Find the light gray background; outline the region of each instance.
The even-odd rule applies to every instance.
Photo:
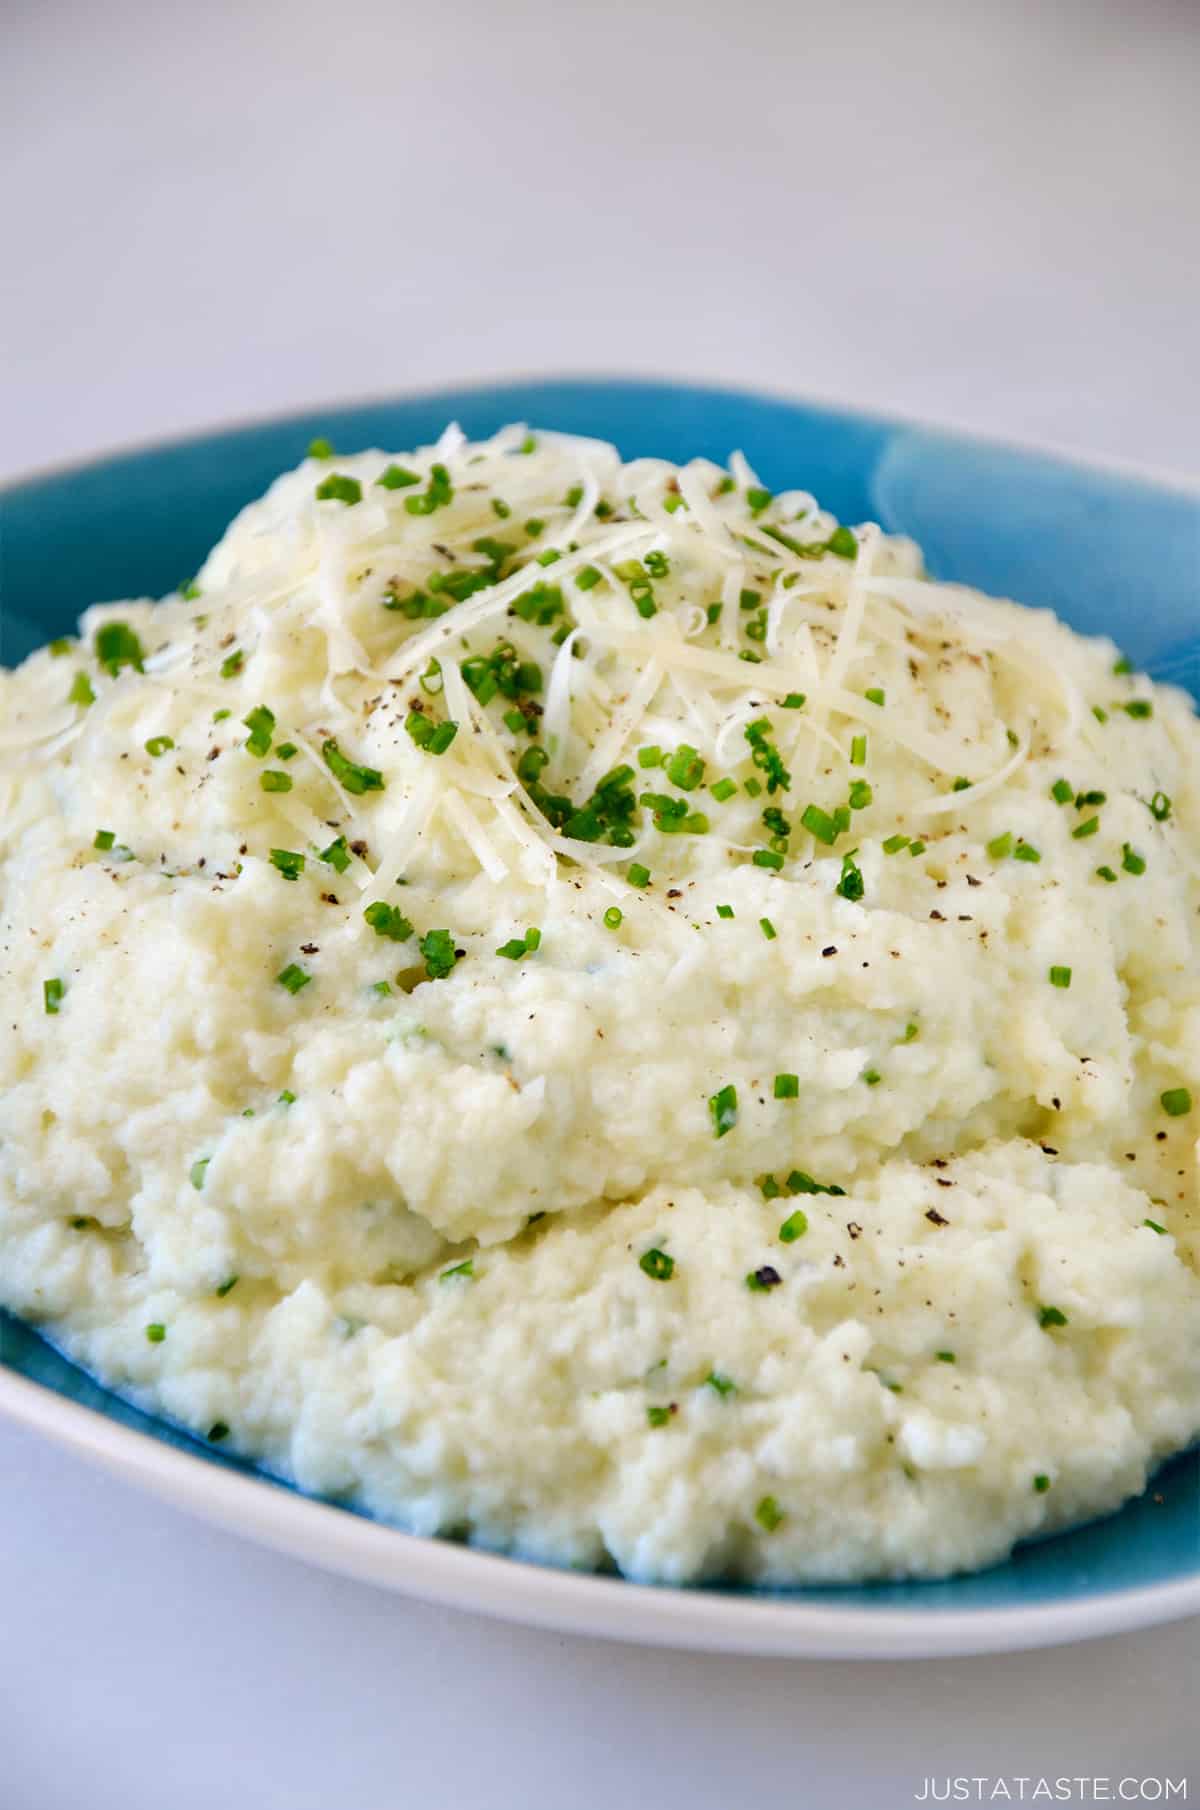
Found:
[[[550,369],[669,371],[817,394],[1187,470],[1200,458],[1200,19],[1186,0],[1026,4],[788,4],[786,0],[644,0],[351,4],[26,4],[0,3],[0,473],[231,416],[444,380]],[[0,1428],[0,1810],[327,1810],[804,1806],[806,1810],[899,1810],[929,1773],[1191,1773],[1200,1800],[1200,1622],[1051,1655],[861,1667],[685,1657],[515,1631],[333,1580],[199,1526],[11,1430]]]

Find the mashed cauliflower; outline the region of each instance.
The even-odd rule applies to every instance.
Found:
[[[235,521],[194,582],[166,600],[104,605],[0,682],[0,1298],[119,1391],[327,1496],[353,1501],[406,1527],[646,1579],[833,1580],[943,1574],[1000,1559],[1017,1540],[1112,1509],[1200,1432],[1200,1244],[1192,1087],[1200,1085],[1200,734],[1191,706],[1049,616],[928,581],[912,544],[834,522],[804,493],[769,494],[746,465],[623,463],[609,445],[515,428],[475,445],[451,429],[433,449],[335,458],[323,445]]]

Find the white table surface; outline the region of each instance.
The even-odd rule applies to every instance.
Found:
[[[1188,470],[1199,458],[1200,30],[1194,8],[1168,0],[809,5],[787,0],[496,1],[369,7],[264,0],[197,6],[12,1],[0,10],[0,474],[223,418],[456,378],[566,369],[665,371],[777,386]],[[788,1806],[872,1810],[908,1805],[928,1775],[1192,1775],[1190,1798],[1200,1799],[1200,1621],[1056,1653],[955,1662],[854,1666],[681,1657],[523,1631],[424,1607],[317,1573],[189,1521],[12,1429],[0,1428],[0,1807],[4,1810],[353,1810]]]

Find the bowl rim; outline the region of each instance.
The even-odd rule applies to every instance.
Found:
[[[664,1647],[776,1657],[864,1660],[961,1656],[1055,1646],[1200,1615],[1200,1574],[1147,1587],[1081,1596],[1059,1603],[965,1610],[904,1610],[833,1606],[799,1594],[784,1599],[695,1588],[673,1588],[557,1568],[391,1527],[260,1477],[210,1465],[199,1455],[158,1441],[0,1365],[0,1415],[205,1521],[330,1571],[440,1605],[552,1630]]]
[[[445,398],[447,405],[536,388],[573,388],[599,391],[614,387],[656,393],[672,388],[739,402],[763,403],[833,415],[848,421],[941,436],[976,446],[1052,460],[1057,463],[1137,481],[1200,500],[1200,464],[1192,471],[1106,453],[1098,454],[1064,439],[980,431],[952,418],[933,419],[903,410],[878,410],[831,395],[718,378],[710,381],[683,372],[567,369],[510,371],[458,381],[418,383],[396,391],[364,392],[348,397],[319,397],[279,409],[267,408],[110,443],[89,452],[53,459],[0,477],[0,496],[94,470],[116,461],[304,421],[323,413],[342,414]]]
[[[780,1597],[661,1586],[553,1567],[441,1539],[407,1533],[261,1477],[208,1464],[200,1453],[167,1444],[26,1377],[0,1361],[0,1415],[203,1520],[326,1569],[437,1604],[553,1630],[668,1647],[791,1658],[887,1659],[961,1656],[1049,1647],[1200,1615],[1200,1571],[1161,1583],[1010,1607],[926,1610],[833,1605],[802,1594]],[[447,408],[534,388],[684,390],[738,403],[768,403],[1035,457],[1200,499],[1200,475],[1110,456],[1097,457],[1068,444],[976,432],[959,424],[847,404],[833,397],[668,373],[553,370],[414,385],[399,391],[315,400],[116,444],[0,478],[0,498],[133,458],[318,417],[444,399]]]

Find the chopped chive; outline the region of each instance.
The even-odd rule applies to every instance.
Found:
[[[192,1164],[189,1173],[189,1178],[192,1188],[198,1191],[203,1190],[207,1169],[212,1157],[203,1157]]]
[[[285,1089],[277,1096],[277,1103],[282,1105],[289,1106],[295,1102],[297,1096],[290,1090]]]
[[[145,1334],[148,1341],[152,1343],[162,1343],[166,1337],[166,1326],[161,1323],[150,1323],[145,1328]]]
[[[432,755],[443,755],[453,742],[458,732],[458,722],[449,719],[436,723],[420,711],[412,710],[406,716],[405,727],[411,739],[426,753]],[[524,727],[523,716],[520,727]]]
[[[759,920],[760,929],[767,941],[775,940],[777,936],[777,932],[770,919],[763,917]]]
[[[1122,864],[1123,870],[1133,875],[1142,875],[1146,870],[1146,860],[1132,848],[1126,841],[1123,845]]]
[[[245,743],[246,750],[257,758],[264,758],[270,750],[276,719],[268,707],[261,705],[253,709],[242,719],[243,723],[251,732]]]
[[[351,856],[344,836],[339,836],[325,849],[319,852],[318,858],[323,862],[333,867],[339,874],[345,872],[350,864]]]
[[[1133,663],[1128,657],[1122,655],[1115,660],[1112,670],[1114,675],[1118,676],[1130,674],[1134,671]]]
[[[733,907],[727,904],[718,904],[716,907],[716,913],[719,918],[726,919],[732,919],[735,915]]]
[[[883,853],[889,856],[899,852],[909,845],[909,839],[906,835],[898,833],[887,838],[882,844]]]
[[[221,708],[213,712],[212,721],[214,724],[226,720],[232,715],[232,711],[227,708]]]
[[[316,487],[315,495],[317,500],[336,500],[348,506],[352,506],[360,502],[362,497],[362,486],[358,479],[344,474],[332,473]]]
[[[380,900],[371,903],[364,908],[363,916],[366,923],[374,930],[376,935],[397,942],[407,941],[413,935],[413,925],[398,908]]]
[[[334,448],[331,442],[323,436],[314,438],[309,444],[307,451],[307,457],[316,460],[326,460],[334,456]]]
[[[781,701],[781,708],[796,710],[803,709],[806,702],[806,694],[795,692],[789,692]]]
[[[235,676],[242,669],[245,659],[244,649],[235,649],[222,663],[220,670],[220,676],[227,680]]]
[[[227,1296],[237,1284],[239,1277],[235,1274],[218,1286],[215,1292],[218,1298],[223,1298]]]
[[[1070,803],[1074,795],[1074,789],[1069,781],[1064,777],[1059,777],[1050,788],[1050,792],[1055,801],[1062,805]]]
[[[220,1419],[212,1423],[206,1435],[207,1442],[219,1443],[229,1436],[230,1428],[228,1424]]]
[[[654,1280],[663,1281],[671,1279],[675,1269],[675,1259],[654,1246],[643,1253],[639,1259],[639,1267],[645,1275]]]
[[[1146,1218],[1142,1222],[1143,1226],[1150,1229],[1159,1235],[1167,1235],[1167,1228],[1150,1218]]]
[[[418,946],[425,961],[427,976],[433,980],[445,978],[451,973],[459,958],[453,939],[448,929],[442,928],[429,931],[420,938]]]
[[[1014,839],[1011,832],[1005,832],[986,843],[986,851],[989,857],[996,860],[1006,859],[1013,851]]]
[[[1187,1088],[1181,1087],[1164,1091],[1160,1097],[1160,1104],[1168,1116],[1177,1117],[1187,1115],[1192,1109],[1192,1096]]]
[[[797,1208],[783,1221],[779,1228],[778,1235],[780,1241],[791,1244],[796,1241],[808,1231],[808,1217],[802,1209]]]
[[[839,895],[851,902],[861,901],[865,893],[865,883],[861,871],[855,862],[852,855],[845,855],[843,859],[841,875],[835,889]]]
[[[842,558],[855,558],[858,548],[857,539],[852,530],[843,525],[834,530],[826,543],[827,550]]]
[[[47,1015],[57,1015],[66,990],[65,985],[61,978],[51,978],[43,981],[43,988],[44,1010]]]
[[[353,795],[361,795],[369,791],[384,789],[384,781],[379,771],[352,762],[341,752],[336,741],[332,738],[325,741],[322,747],[322,755],[325,763],[335,778]]]
[[[866,780],[854,780],[849,788],[848,801],[851,810],[862,810],[871,804],[873,797],[872,786]]]
[[[957,776],[954,781],[952,787],[952,792],[960,792],[971,788],[971,782],[963,776]]]
[[[903,1044],[907,1044],[917,1039],[919,1035],[919,1027],[917,1023],[911,1021],[906,1024],[903,1036],[899,1041]]]
[[[857,734],[852,739],[850,755],[850,765],[861,766],[866,765],[867,753],[867,738],[865,734]]]
[[[511,515],[511,506],[501,498],[493,498],[491,502],[491,507],[495,515],[500,519],[508,519]]]
[[[80,670],[75,675],[67,698],[67,702],[88,708],[95,700],[95,695],[89,677],[84,671]]]
[[[269,793],[286,793],[292,791],[293,783],[291,776],[281,771],[267,769],[260,774],[260,786],[263,791]]]
[[[1172,802],[1169,796],[1161,791],[1157,791],[1150,800],[1149,808],[1156,821],[1163,822],[1170,818],[1172,811]]]
[[[669,1424],[672,1417],[673,1410],[670,1406],[658,1405],[647,1405],[646,1412],[648,1426],[652,1428],[660,1428]]]
[[[1041,1305],[1038,1310],[1039,1325],[1043,1328],[1067,1326],[1068,1322],[1068,1317],[1062,1310],[1055,1306],[1049,1305]]]
[[[1108,721],[1108,713],[1099,705],[1092,706],[1092,714],[1099,723],[1103,724]]]
[[[1049,970],[1049,976],[1050,984],[1056,988],[1065,989],[1070,988],[1072,973],[1072,969],[1068,966],[1054,965]]]
[[[376,486],[390,490],[394,490],[412,487],[421,483],[419,474],[392,462],[376,480]]]
[[[630,884],[640,888],[646,887],[650,881],[650,870],[640,863],[633,863],[627,870],[627,878]]]
[[[294,758],[299,752],[298,746],[290,742],[284,742],[277,745],[276,752],[278,758],[288,761]]]
[[[296,881],[305,868],[305,857],[302,853],[276,848],[272,848],[269,854],[270,863],[289,881]]]
[[[684,790],[694,790],[704,778],[705,762],[695,748],[685,743],[680,745],[673,755],[663,763],[668,780]]]
[[[472,1259],[468,1259],[439,1273],[438,1282],[459,1278],[471,1281],[475,1276]]]
[[[722,1399],[737,1391],[737,1385],[728,1377],[711,1369],[704,1381],[704,1386],[711,1387]]]
[[[147,740],[144,745],[145,751],[153,758],[158,758],[175,747],[175,743],[171,737],[166,735],[161,735]]]
[[[775,1532],[785,1518],[785,1513],[780,1507],[775,1497],[768,1495],[761,1498],[755,1509],[755,1519],[767,1534]]]
[[[1104,863],[1095,870],[1096,875],[1108,883],[1116,883],[1119,877],[1112,867]]]
[[[312,976],[295,963],[290,963],[276,977],[278,984],[282,985],[290,994],[295,995],[311,982]]]
[[[1096,834],[1100,826],[1099,817],[1094,816],[1077,825],[1071,832],[1073,839],[1084,839]]]
[[[782,869],[784,862],[784,857],[776,851],[767,849],[757,849],[752,856],[752,863],[758,867],[775,871]]]
[[[735,1127],[738,1121],[738,1108],[736,1087],[731,1084],[726,1084],[710,1097],[708,1102],[715,1135],[719,1139]]]
[[[708,788],[715,801],[723,803],[736,794],[738,788],[736,783],[732,778],[724,777]]]
[[[143,671],[144,654],[139,638],[124,622],[110,622],[102,625],[96,632],[94,643],[98,663],[114,678],[123,667],[130,666],[139,672]]]
[[[99,830],[94,839],[93,846],[96,850],[107,851],[113,848],[115,840],[115,833],[109,830]]]
[[[533,928],[528,930],[523,938],[512,939],[496,950],[496,954],[511,960],[520,960],[528,953],[533,953],[540,946],[541,936],[540,930]]]
[[[838,828],[834,819],[814,803],[809,803],[801,815],[801,823],[818,841],[830,847],[837,840]]]
[[[1047,1492],[1051,1486],[1051,1481],[1048,1475],[1044,1474],[1039,1474],[1033,1478],[1033,1486],[1035,1493],[1042,1494]]]
[[[1014,859],[1033,864],[1041,863],[1041,853],[1036,847],[1024,841],[1020,841],[1014,851]]]
[[[1150,700],[1142,699],[1136,699],[1126,702],[1122,707],[1131,718],[1142,720],[1151,718],[1153,714],[1153,705]]]
[[[791,1073],[778,1073],[774,1078],[774,1098],[779,1099],[797,1099],[799,1094],[799,1079],[797,1074]]]
[[[615,905],[605,910],[603,917],[603,922],[606,927],[612,930],[619,928],[623,920],[623,914],[620,908]]]
[[[882,688],[869,688],[863,694],[865,699],[877,706],[882,707],[885,703],[886,694]]]
[[[56,638],[48,643],[47,650],[51,656],[56,658],[61,657],[69,653],[74,643],[71,636],[63,636]]]
[[[861,1078],[866,1085],[870,1087],[878,1085],[881,1081],[882,1077],[879,1071],[873,1068],[869,1068],[863,1071]]]
[[[953,1351],[947,1350],[942,1350],[935,1353],[937,1361],[948,1364],[956,1364],[956,1355]]]

